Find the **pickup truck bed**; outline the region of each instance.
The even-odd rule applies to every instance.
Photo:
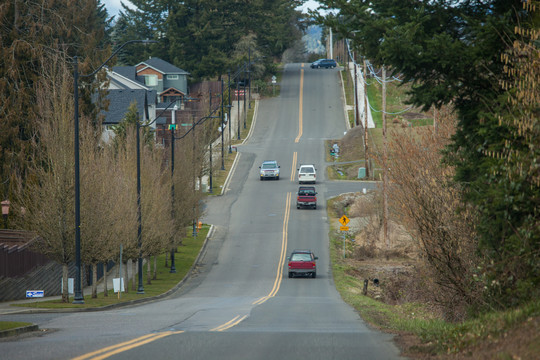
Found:
[[[316,195],[317,193],[314,186],[300,186],[297,195],[297,209],[300,209],[302,207],[310,207],[316,210],[317,206],[317,199]]]

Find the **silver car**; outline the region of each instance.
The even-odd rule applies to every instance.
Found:
[[[280,171],[280,167],[277,162],[278,161],[272,160],[268,160],[270,161],[264,161],[260,167],[259,166],[260,172],[260,179],[261,181],[267,179],[274,179],[279,180]]]

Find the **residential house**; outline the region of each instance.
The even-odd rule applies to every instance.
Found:
[[[109,94],[107,98],[110,102],[108,111],[103,113],[105,119],[103,123],[104,129],[103,139],[108,142],[112,134],[111,128],[123,120],[131,103],[136,100],[139,113],[143,121],[154,121],[150,127],[164,129],[170,121],[172,108],[171,102],[176,102],[177,109],[182,110],[188,93],[187,80],[189,73],[159,58],[151,58],[134,66],[113,67],[113,71],[108,73],[109,81]],[[156,138],[157,143],[162,142],[162,139]]]

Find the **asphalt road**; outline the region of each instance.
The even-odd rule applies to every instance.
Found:
[[[311,69],[300,64],[288,64],[284,71],[280,97],[261,101],[254,130],[246,144],[238,147],[240,155],[234,174],[224,195],[210,199],[206,207],[205,222],[215,224],[215,230],[197,272],[180,291],[167,299],[129,308],[89,313],[11,315],[1,319],[34,322],[44,329],[41,333],[0,341],[0,359],[249,359],[398,359],[399,351],[392,342],[392,337],[368,328],[353,309],[342,301],[334,286],[330,269],[328,243],[328,222],[325,205],[327,198],[342,192],[357,191],[373,185],[348,182],[331,183],[326,177],[324,139],[340,138],[346,129],[337,70]],[[295,205],[296,169],[303,163],[314,163],[318,171],[317,189],[319,201],[317,210],[297,210]],[[295,248],[312,249],[319,258],[316,278],[287,278],[286,257]],[[280,181],[258,181],[258,167],[263,160],[277,160],[282,168]]]

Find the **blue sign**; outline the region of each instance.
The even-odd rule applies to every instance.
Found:
[[[27,290],[26,293],[26,298],[40,298],[44,297],[44,290]]]

